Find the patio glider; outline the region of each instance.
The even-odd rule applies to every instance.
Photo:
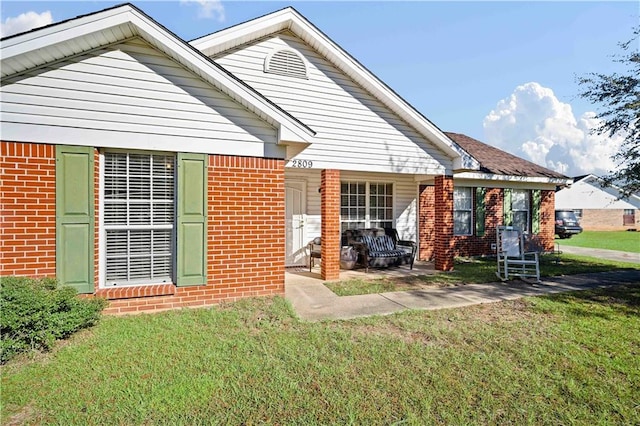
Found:
[[[520,228],[511,226],[498,226],[497,231],[497,270],[496,274],[503,282],[515,277],[524,278],[535,278],[536,282],[540,282],[539,256],[537,252],[525,252],[524,247],[524,237]]]
[[[417,248],[416,243],[412,241],[400,240],[396,229],[392,228],[370,228],[368,229],[353,229],[344,231],[342,235],[342,246],[353,246],[358,253],[358,262],[365,267],[368,273],[369,267],[383,267],[396,266],[408,264],[412,270]]]

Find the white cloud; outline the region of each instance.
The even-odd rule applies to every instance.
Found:
[[[53,22],[52,16],[50,11],[46,11],[40,14],[30,11],[29,12],[23,13],[16,17],[7,17],[4,22],[0,24],[0,37],[4,37],[19,33],[50,24]]]
[[[216,18],[219,22],[223,22],[225,19],[225,12],[224,7],[221,0],[180,0],[180,4],[186,4],[195,3],[199,5],[198,13],[198,17],[201,18],[211,19]]]
[[[592,134],[591,130],[598,127],[599,123],[594,113],[586,113],[577,120],[570,105],[558,100],[551,89],[546,88],[535,82],[531,82],[517,87],[510,96],[498,102],[495,109],[486,116],[483,123],[486,142],[536,163],[569,176],[573,176],[591,173],[602,176],[617,167],[610,157],[619,150],[624,138],[620,134],[613,137]]]

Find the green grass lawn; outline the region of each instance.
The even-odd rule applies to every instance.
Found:
[[[337,295],[342,296],[398,291],[404,291],[430,287],[443,287],[477,283],[498,282],[496,275],[496,258],[484,258],[462,259],[458,258],[452,272],[441,272],[434,275],[413,276],[372,279],[354,279],[335,282],[328,282],[324,284]],[[640,269],[640,264],[626,263],[569,254],[564,254],[558,256],[549,254],[540,256],[540,269],[542,277],[546,277],[584,273],[593,273],[609,271],[619,269]]]
[[[525,299],[442,311],[409,311],[388,316],[336,322],[306,323],[297,320],[283,298],[245,300],[220,307],[124,317],[105,317],[97,327],[77,334],[50,353],[21,357],[2,367],[1,424],[247,424],[551,424],[640,424],[640,285]]]
[[[640,232],[618,231],[585,231],[580,234],[574,236],[568,239],[555,240],[562,245],[581,247],[596,248],[625,251],[628,252],[640,253]]]

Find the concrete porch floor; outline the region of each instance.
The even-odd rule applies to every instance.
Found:
[[[428,275],[432,275],[436,273],[433,262],[421,261],[415,261],[412,270],[407,265],[382,269],[374,268],[370,268],[368,274],[363,267],[351,270],[341,269],[339,279],[334,281],[340,281],[352,279],[368,279],[372,280],[387,277],[406,277]],[[310,273],[308,267],[287,268],[285,275],[285,285],[303,282],[308,282],[315,280],[321,283],[328,282],[321,277],[319,264],[312,268]]]

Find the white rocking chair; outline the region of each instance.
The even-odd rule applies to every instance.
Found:
[[[505,281],[515,277],[526,278],[535,278],[536,282],[540,282],[539,257],[537,252],[525,252],[523,234],[518,227],[508,226],[498,226],[497,231],[497,265],[498,269],[496,274],[500,280]]]

